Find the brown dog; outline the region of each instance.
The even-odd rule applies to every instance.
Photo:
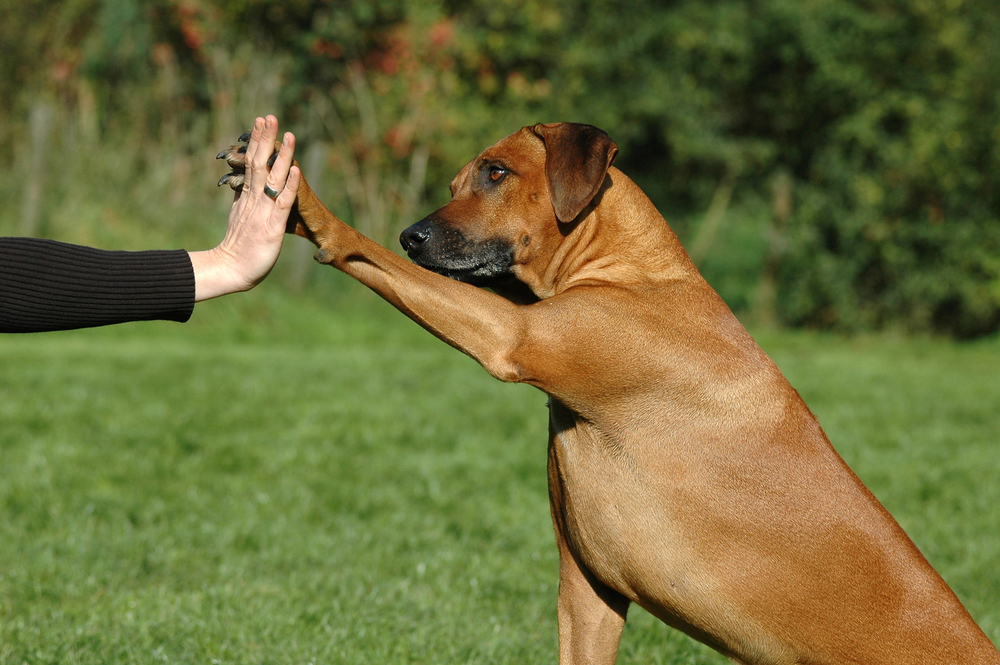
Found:
[[[476,359],[498,380],[532,384],[550,395],[549,488],[560,561],[558,611],[560,663],[613,663],[630,602],[741,663],[998,664],[1000,654],[890,515],[835,452],[809,409],[695,268],[666,222],[636,185],[612,165],[618,148],[604,132],[586,125],[554,124],[527,127],[494,145],[464,167],[452,183],[452,201],[400,235],[412,264],[359,234],[328,212],[303,181],[298,193],[298,232],[318,244],[317,259],[357,278],[438,337]]]

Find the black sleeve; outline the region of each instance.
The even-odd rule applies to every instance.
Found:
[[[186,250],[162,250],[137,252],[109,251],[34,238],[0,238],[0,332],[39,332],[99,326],[131,321],[160,320],[187,321],[193,311],[195,292],[194,270]]]

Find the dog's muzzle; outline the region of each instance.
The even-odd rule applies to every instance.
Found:
[[[491,281],[508,274],[513,262],[513,251],[509,244],[499,239],[476,242],[470,242],[463,233],[431,215],[405,229],[399,236],[401,245],[411,260],[418,265],[456,280],[481,285],[488,285]]]

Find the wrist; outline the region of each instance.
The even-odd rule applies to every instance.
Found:
[[[249,286],[244,280],[240,280],[236,274],[231,268],[228,255],[217,247],[209,250],[189,252],[195,278],[195,303],[236,292],[248,290]]]

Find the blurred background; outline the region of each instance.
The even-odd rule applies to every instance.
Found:
[[[855,331],[881,329],[940,333],[962,339],[988,335],[1000,328],[1000,14],[995,0],[713,0],[612,2],[605,0],[322,1],[292,0],[0,0],[5,19],[0,26],[0,234],[41,236],[111,248],[206,247],[219,240],[230,198],[213,184],[225,170],[213,157],[251,124],[255,115],[271,112],[299,138],[298,158],[322,199],[347,222],[392,247],[399,230],[447,200],[449,178],[481,149],[523,125],[566,120],[594,124],[609,132],[622,148],[617,165],[642,186],[681,237],[695,261],[736,312],[758,326],[777,325]],[[290,292],[321,288],[304,244],[291,245],[277,281]]]
[[[617,165],[648,192],[702,270],[809,404],[840,453],[908,532],[994,642],[1000,643],[1000,419],[1000,7],[995,0],[439,0],[0,0],[0,234],[40,236],[112,249],[209,248],[222,238],[233,193],[215,184],[228,169],[214,158],[260,115],[273,112],[299,139],[297,158],[320,197],[344,220],[395,250],[397,232],[446,201],[451,177],[482,149],[527,124],[565,120],[595,124],[621,146]],[[345,276],[311,262],[312,244],[290,237],[272,277],[251,293],[199,304],[189,323],[151,322],[56,333],[0,336],[0,663],[527,663],[555,661],[557,560],[546,496],[546,402],[532,387],[503,385]],[[633,607],[619,653],[622,665],[721,665],[723,658]]]

